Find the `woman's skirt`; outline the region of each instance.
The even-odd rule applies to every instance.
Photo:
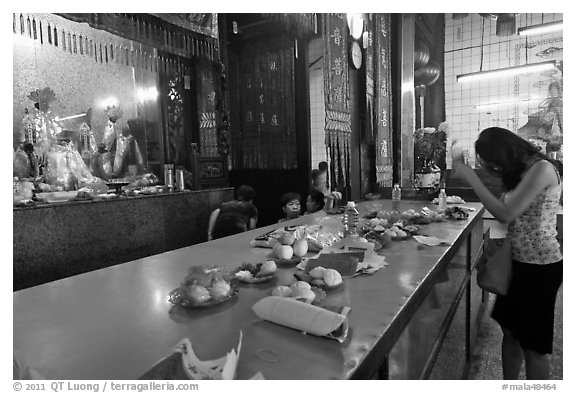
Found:
[[[562,261],[550,264],[542,265],[512,261],[512,268],[513,272],[508,294],[504,296],[498,296],[491,316],[504,328],[511,331],[515,338],[519,341],[522,348],[533,350],[539,353],[546,354],[552,354],[555,304],[558,290],[562,282],[563,266]]]

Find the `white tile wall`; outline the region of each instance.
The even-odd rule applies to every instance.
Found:
[[[311,165],[312,169],[317,168],[320,161],[328,161],[326,153],[325,136],[324,128],[325,118],[324,93],[323,80],[323,58],[313,65],[309,70],[309,74],[310,82],[309,86],[310,90],[310,113],[311,135]],[[323,48],[323,42],[321,37],[310,42],[308,47],[310,64],[324,55]]]
[[[535,54],[551,46],[563,48],[562,33],[557,33],[528,37],[529,46],[536,45],[529,49],[525,47],[526,37],[515,35],[508,37],[496,37],[496,22],[476,14],[469,14],[465,19],[452,20],[451,14],[446,14],[445,37],[445,61],[446,121],[452,125],[452,132],[448,139],[449,147],[453,139],[458,139],[463,148],[468,150],[471,164],[475,164],[474,143],[480,130],[492,126],[500,126],[514,131],[514,109],[517,105],[519,114],[516,129],[521,127],[528,122],[528,115],[538,110],[538,106],[547,96],[548,90],[547,84],[537,83],[550,79],[546,75],[532,74],[518,77],[518,91],[515,95],[513,78],[487,80],[465,84],[456,82],[457,75],[467,73],[525,64],[528,56],[528,64],[553,59],[562,60],[562,50],[552,58],[543,58]],[[516,14],[516,28],[564,19],[562,14]],[[479,105],[489,103],[500,103],[499,105],[488,107]],[[447,156],[447,166],[451,168],[451,159]],[[530,98],[534,100],[527,102],[519,102]],[[508,103],[515,100],[520,104]],[[484,22],[484,35],[482,26]]]

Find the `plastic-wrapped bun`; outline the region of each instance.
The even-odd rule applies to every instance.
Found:
[[[279,286],[275,288],[274,288],[271,294],[272,296],[287,297],[291,297],[293,293],[293,292],[291,288],[286,286]]]
[[[261,276],[272,274],[277,271],[277,267],[275,262],[271,260],[266,261],[261,264],[260,272],[257,274]]]
[[[306,301],[307,302],[312,303],[310,302],[314,301],[316,295],[315,294],[312,290],[308,289],[299,289],[295,291],[294,290],[292,297],[299,299],[305,299]]]
[[[318,267],[315,267],[309,271],[309,275],[314,279],[323,279],[326,268],[325,268],[321,266],[316,266]]]
[[[311,288],[310,284],[304,281],[296,281],[296,282],[292,284],[290,288],[291,288],[293,292],[297,290],[311,290]]]
[[[217,299],[225,297],[229,294],[231,288],[229,284],[229,283],[224,280],[219,280],[214,283],[214,284],[210,289],[210,293],[213,298]]]
[[[342,282],[342,278],[339,272],[333,269],[326,269],[324,273],[324,280],[327,286],[330,287],[334,287],[340,285]]]
[[[186,294],[190,300],[191,300],[195,303],[202,303],[206,302],[211,299],[210,292],[204,286],[195,284],[190,286],[186,288]]]

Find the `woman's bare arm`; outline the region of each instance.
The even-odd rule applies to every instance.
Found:
[[[460,157],[453,157],[453,170],[456,175],[466,180],[474,190],[476,194],[487,210],[499,221],[503,223],[509,223],[525,211],[536,197],[547,187],[557,184],[555,171],[552,164],[546,161],[540,161],[531,166],[515,189],[509,192],[505,202],[494,195],[485,185],[473,169],[464,163]]]

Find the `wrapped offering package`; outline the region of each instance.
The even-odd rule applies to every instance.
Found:
[[[350,309],[345,307],[342,313],[338,313],[310,304],[295,299],[272,296],[261,299],[252,308],[256,315],[262,319],[281,325],[318,336],[331,338],[336,340],[342,342],[346,339],[348,328],[347,314]]]

